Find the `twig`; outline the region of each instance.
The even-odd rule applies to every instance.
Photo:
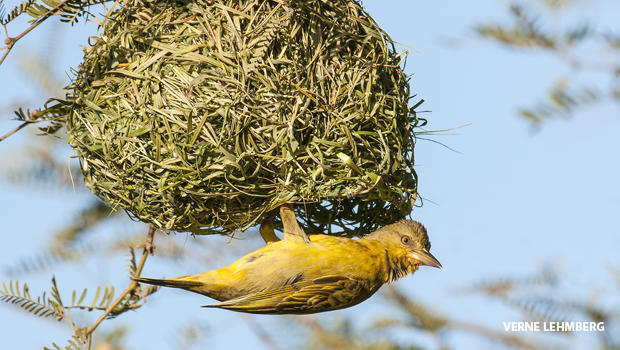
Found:
[[[466,332],[477,334],[489,339],[494,339],[523,349],[534,350],[539,350],[539,347],[521,338],[498,331],[466,321],[450,320],[448,323],[451,327],[462,330]]]
[[[31,124],[39,122],[48,121],[52,120],[53,119],[46,118],[45,119],[41,119],[29,120],[25,121],[21,124],[6,134],[1,137],[0,138],[0,142],[4,140],[23,128],[28,125]]]
[[[240,317],[248,324],[250,329],[256,334],[266,347],[271,350],[281,350],[281,348],[261,325],[260,323],[255,320],[251,315],[241,314]]]
[[[15,37],[8,37],[5,41],[6,47],[5,46],[6,51],[5,52],[0,59],[0,64],[1,66],[5,59],[7,57],[11,50],[18,40],[22,38],[39,25],[50,17],[55,14],[63,8],[70,0],[65,0],[57,6],[49,11],[35,22],[22,33]],[[5,27],[5,33],[6,31],[6,25]]]
[[[353,344],[351,339],[346,336],[346,335],[330,329],[327,329],[322,326],[313,318],[297,317],[296,320],[310,329],[314,331],[313,338],[326,345],[325,348],[338,349],[342,349],[353,348]]]
[[[91,349],[92,341],[92,333],[88,333],[87,336],[86,349],[90,350]]]
[[[29,124],[29,123],[24,122],[15,128],[11,131],[4,135],[5,136],[0,137],[0,142],[4,140],[15,133],[23,128]]]
[[[123,301],[126,296],[135,290],[139,283],[133,280],[130,284],[104,312],[86,331],[87,339],[86,349],[90,350],[92,334],[105,318]],[[153,225],[150,225],[144,245],[144,250],[141,258],[136,270],[134,277],[139,277],[149,254],[151,254],[154,250],[153,240],[156,229]]]
[[[441,315],[432,310],[426,310],[420,307],[408,297],[393,286],[389,286],[390,297],[408,313],[420,322],[416,327],[425,330],[435,331],[441,328],[447,328],[458,329],[470,333],[477,334],[488,339],[500,341],[506,344],[529,350],[540,350],[538,346],[524,339],[497,331],[493,329],[467,321],[458,320]]]

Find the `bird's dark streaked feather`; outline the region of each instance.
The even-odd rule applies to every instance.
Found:
[[[274,290],[256,293],[215,304],[204,306],[232,310],[241,312],[263,314],[307,314],[348,307],[356,304],[364,300],[371,295],[373,291],[368,290],[361,281],[341,276],[327,276],[311,281],[302,281]]]

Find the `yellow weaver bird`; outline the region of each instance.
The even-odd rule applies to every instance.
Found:
[[[284,240],[278,240],[270,224],[262,223],[261,234],[268,245],[245,256],[228,266],[203,273],[167,279],[135,278],[137,282],[184,289],[208,296],[222,302],[206,306],[256,314],[308,314],[345,308],[358,304],[371,296],[384,284],[414,273],[421,264],[440,268],[442,264],[429,252],[430,244],[425,227],[416,221],[404,220],[384,227],[360,239],[354,239],[317,234],[307,237],[297,224],[291,209],[283,206],[280,210],[284,227]]]

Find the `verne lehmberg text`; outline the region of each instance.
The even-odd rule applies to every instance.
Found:
[[[537,332],[541,331],[554,332],[594,332],[598,331],[601,332],[605,330],[604,322],[554,322],[550,321],[546,322],[532,321],[533,322],[521,321],[516,322],[503,322],[504,330],[508,332]]]

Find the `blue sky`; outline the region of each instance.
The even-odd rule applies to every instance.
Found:
[[[620,268],[617,250],[620,244],[617,214],[620,210],[620,164],[618,158],[620,122],[618,105],[607,103],[583,109],[567,120],[554,120],[535,130],[517,116],[517,108],[537,101],[561,77],[572,79],[584,78],[604,86],[608,81],[601,75],[574,72],[551,55],[510,50],[478,39],[472,27],[488,20],[500,21],[507,19],[507,1],[446,2],[442,1],[364,1],[370,14],[397,41],[410,51],[406,71],[412,75],[412,91],[425,100],[423,109],[430,109],[428,131],[466,126],[433,138],[458,151],[454,152],[433,142],[420,140],[415,148],[420,194],[428,200],[411,215],[426,225],[432,244],[432,253],[443,263],[443,270],[423,269],[397,284],[406,292],[445,314],[479,323],[499,331],[503,321],[521,321],[521,316],[495,301],[461,293],[460,289],[476,282],[502,277],[530,276],[546,265],[554,266],[563,276],[558,297],[586,299],[594,296],[619,309],[618,286],[613,284],[608,267]],[[227,311],[205,310],[198,307],[210,302],[203,297],[174,290],[161,290],[140,310],[103,324],[109,326],[135,322],[130,340],[131,349],[172,349],[176,341],[174,330],[190,321],[209,328],[203,344],[217,348],[262,347],[245,319]],[[4,240],[0,248],[0,266],[10,265],[45,245],[46,236],[69,220],[69,215],[91,198],[89,194],[15,186],[0,179],[0,218]],[[61,77],[81,60],[80,44],[94,31],[94,25],[61,28],[62,38],[49,39],[44,28],[22,40],[0,68],[0,93],[2,105],[21,100],[44,101],[43,92],[17,72],[22,52],[44,53],[47,45],[61,45],[62,56],[45,58],[55,60],[56,74]],[[0,339],[12,348],[34,348],[56,341],[60,346],[71,332],[59,324],[39,320],[5,305],[0,305],[0,318],[13,327],[0,327]],[[89,286],[109,282],[126,285],[123,257],[57,268],[54,273],[68,288]],[[602,28],[613,28],[620,6],[614,1],[576,1],[566,16],[556,17],[557,23],[569,23],[584,15]],[[359,324],[391,310],[376,297],[351,309],[327,314],[320,319],[328,321],[343,315],[354,316]],[[23,132],[0,144],[0,167],[10,166],[12,153],[30,140]],[[143,274],[147,276],[177,275],[199,271],[183,271],[154,257]],[[494,345],[471,336],[456,333],[447,343],[467,350]],[[49,272],[24,276],[34,294],[49,287]],[[271,331],[289,326],[287,318],[272,316],[254,317]],[[300,330],[293,329],[276,337],[282,347],[299,342]],[[98,230],[104,233],[139,230],[141,225],[129,222]],[[435,341],[407,332],[394,336],[437,348]],[[0,117],[0,133],[15,127],[8,112]],[[205,237],[210,244],[239,245],[219,237]],[[578,336],[569,346],[580,348],[590,340]],[[181,234],[169,238],[191,245],[193,239]],[[0,270],[1,281],[13,278]],[[212,267],[232,261],[216,261]],[[196,269],[209,267],[197,262]]]

